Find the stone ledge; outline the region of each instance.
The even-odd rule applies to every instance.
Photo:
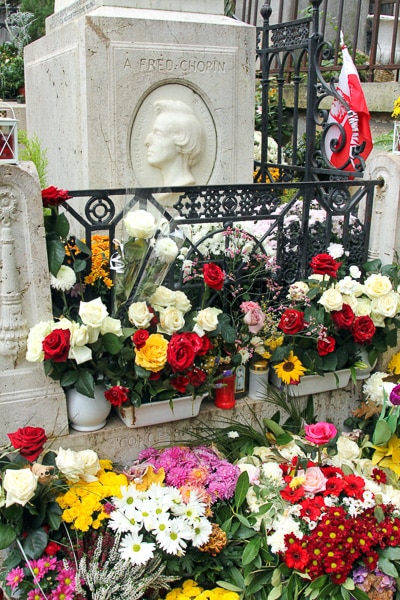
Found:
[[[237,400],[235,408],[231,410],[223,410],[216,408],[212,401],[208,399],[204,400],[198,417],[153,426],[137,428],[128,428],[120,420],[116,414],[112,413],[105,428],[95,432],[89,432],[83,433],[70,430],[69,435],[55,440],[53,444],[55,450],[60,446],[78,451],[88,448],[95,450],[101,458],[107,458],[122,465],[127,465],[137,458],[139,452],[143,449],[150,446],[160,446],[187,442],[191,438],[190,433],[195,431],[200,425],[221,426],[226,426],[231,419],[243,423],[248,423],[256,427],[257,420],[261,421],[264,417],[271,417],[279,408],[263,400],[254,401],[247,398]],[[338,428],[342,427],[344,420],[351,414],[351,410],[355,407],[363,381],[359,381],[356,387],[350,383],[346,388],[314,395],[314,411],[318,420],[332,420]],[[301,397],[305,404],[308,397]]]

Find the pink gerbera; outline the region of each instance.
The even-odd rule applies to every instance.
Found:
[[[6,581],[7,585],[11,587],[13,590],[17,588],[19,583],[23,580],[24,576],[24,572],[22,568],[20,567],[16,567],[12,569],[11,569],[7,575],[6,577]]]

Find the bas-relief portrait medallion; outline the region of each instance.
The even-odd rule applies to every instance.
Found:
[[[140,187],[158,187],[204,185],[210,181],[216,161],[217,138],[215,126],[210,110],[199,94],[186,85],[171,83],[158,86],[143,97],[133,115],[129,139],[129,160],[136,185]]]

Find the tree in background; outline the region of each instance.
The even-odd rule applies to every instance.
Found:
[[[33,41],[45,35],[45,19],[54,12],[54,0],[21,0],[20,5],[20,11],[32,13],[34,17],[29,27],[30,41]]]

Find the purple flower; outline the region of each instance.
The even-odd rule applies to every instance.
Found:
[[[396,385],[392,390],[390,394],[390,402],[395,406],[399,406],[400,404],[400,384],[398,385]]]

